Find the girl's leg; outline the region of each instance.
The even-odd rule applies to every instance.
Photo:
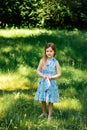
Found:
[[[51,118],[52,114],[53,107],[53,103],[49,103],[49,105],[48,112],[49,110],[48,114],[48,118]]]
[[[46,111],[46,102],[42,101],[42,114],[38,117],[41,118],[44,116],[46,117],[47,116]]]
[[[46,113],[46,102],[44,101],[42,101],[42,111],[45,115]]]

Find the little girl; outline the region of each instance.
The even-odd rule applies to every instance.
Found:
[[[56,53],[56,49],[54,43],[48,43],[45,48],[44,53],[44,55],[42,59],[41,59],[37,69],[37,73],[40,77],[40,81],[39,82],[37,91],[35,96],[35,100],[40,100],[42,103],[42,114],[38,117],[40,118],[44,116],[47,116],[46,111],[46,102],[48,102],[48,121],[51,120],[52,113],[53,107],[53,103],[55,102],[59,102],[59,96],[57,83],[55,79],[60,77],[61,75],[60,66],[58,62],[54,57]]]

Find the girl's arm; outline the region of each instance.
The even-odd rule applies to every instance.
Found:
[[[61,75],[61,71],[60,66],[57,60],[56,69],[56,75],[50,76],[49,79],[55,79],[60,77]]]
[[[41,59],[37,69],[37,74],[41,77],[45,79],[48,77],[44,75],[40,72],[40,71],[42,67],[42,59]]]

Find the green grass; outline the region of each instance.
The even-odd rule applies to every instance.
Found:
[[[42,30],[36,29],[32,30],[14,29],[9,30],[0,30],[0,130],[87,130],[87,59],[87,52],[86,54],[87,46],[87,31],[80,31],[76,29],[72,31],[62,30]],[[55,103],[54,106],[52,122],[48,123],[46,118],[38,119],[38,116],[41,112],[41,105],[39,101],[35,101],[34,98],[39,78],[36,73],[36,68],[40,59],[42,56],[44,47],[46,43],[51,41],[55,43],[57,47],[57,53],[56,58],[58,58],[61,66],[62,76],[57,81],[59,85],[60,103]]]

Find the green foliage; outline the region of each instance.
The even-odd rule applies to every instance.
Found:
[[[45,5],[43,9],[44,11],[44,27],[48,28],[47,27],[53,28],[52,27],[54,28],[64,26],[65,23],[64,22],[65,17],[67,17],[67,19],[70,15],[70,11],[68,7],[69,6],[64,5],[61,1],[52,1],[48,0],[50,1],[45,2]]]
[[[57,28],[59,27],[71,29],[74,28],[74,27],[84,29],[82,28],[87,28],[87,12],[86,14],[87,8],[87,0],[73,0],[75,1],[67,0],[63,0],[65,1],[59,0],[55,0],[57,1],[51,0],[20,0],[22,1],[18,0],[1,0],[0,3],[0,26],[1,28],[12,27],[12,26],[20,28],[20,27],[25,28],[31,28],[35,27],[46,28]]]

